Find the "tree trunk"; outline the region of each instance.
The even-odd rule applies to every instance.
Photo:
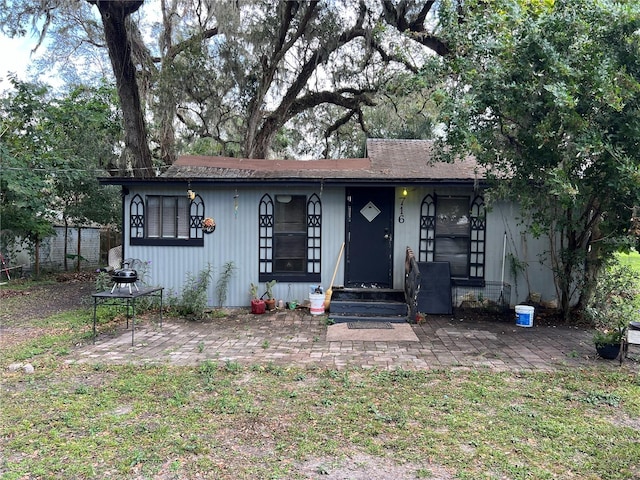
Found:
[[[572,273],[572,268],[569,263],[565,263],[563,267],[563,277],[560,281],[561,283],[561,298],[560,305],[563,318],[565,322],[569,320],[571,310],[570,305],[570,280]]]
[[[125,135],[125,149],[123,155],[123,161],[120,166],[120,174],[124,174],[130,163],[133,169],[133,177],[153,177],[153,168],[151,154],[147,141],[147,134],[136,76],[136,71],[132,59],[130,42],[128,37],[126,24],[128,16],[139,9],[143,4],[143,0],[86,0],[97,6],[102,19],[105,37],[116,82],[120,104],[123,116]]]
[[[284,119],[269,118],[265,121],[260,129],[255,132],[255,134],[247,137],[245,145],[245,155],[249,158],[268,158],[270,148],[279,127],[284,124]]]
[[[572,230],[567,232],[567,245],[566,249],[562,249],[560,253],[563,266],[562,270],[563,274],[562,283],[562,311],[564,320],[568,322],[571,312],[571,291],[574,280],[574,276],[576,265],[574,265],[575,259],[580,258],[579,249],[576,237],[576,232]],[[571,211],[569,211],[568,216],[569,220],[572,218]],[[567,223],[571,225],[570,221]]]
[[[598,220],[594,221],[590,231],[589,239],[585,241],[586,245],[584,245],[585,253],[584,281],[577,304],[577,309],[582,310],[588,306],[594,293],[597,283],[598,276],[602,269],[604,262],[602,250],[602,233],[600,229],[600,222],[598,213]]]

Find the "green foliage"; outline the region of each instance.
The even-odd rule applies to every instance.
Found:
[[[585,310],[586,317],[596,329],[594,336],[595,345],[614,344],[619,343],[626,330],[628,323],[640,317],[640,273],[616,262],[606,269],[599,278],[590,303]]]
[[[274,299],[273,288],[277,282],[275,279],[265,283],[266,291],[266,295],[268,299]]]
[[[50,210],[47,177],[42,167],[46,166],[46,160],[50,155],[48,151],[48,134],[38,123],[38,119],[43,117],[48,93],[45,86],[21,83],[14,80],[15,90],[12,96],[2,99],[0,122],[0,165],[2,172],[0,179],[0,215],[3,225],[3,229],[7,229],[30,240],[40,240],[52,234],[53,230],[49,218]]]
[[[227,296],[229,283],[232,277],[235,270],[235,265],[233,261],[228,261],[223,265],[222,270],[220,274],[216,283],[216,294],[218,302],[219,307],[222,307],[225,301]]]
[[[0,181],[0,213],[4,229],[33,243],[38,242],[53,233],[52,222],[61,216],[65,222],[81,225],[92,221],[105,224],[114,222],[119,212],[118,205],[119,199],[112,187],[100,187],[96,179],[98,168],[107,166],[115,156],[114,148],[120,133],[119,120],[113,113],[112,88],[105,86],[90,88],[77,87],[65,95],[54,97],[46,86],[22,82],[12,78],[13,89],[8,91],[0,100],[0,166],[3,172]]]
[[[594,279],[604,260],[619,248],[628,248],[633,240],[628,237],[634,207],[640,204],[640,38],[637,34],[640,16],[640,5],[636,2],[612,2],[585,0],[530,3],[511,0],[500,0],[496,2],[466,2],[466,21],[458,26],[452,21],[448,33],[457,56],[448,64],[454,81],[442,106],[449,155],[473,153],[488,170],[490,179],[494,181],[491,196],[514,199],[524,207],[523,221],[532,233],[550,238],[548,254],[561,296],[561,305],[567,315],[572,300],[584,305],[588,300]]]
[[[249,290],[252,299],[258,299],[258,288],[259,288],[257,284],[251,283],[250,286],[250,292]]]
[[[207,309],[207,291],[212,279],[212,269],[211,265],[208,265],[196,275],[188,273],[186,280],[179,298],[174,298],[169,300],[169,304],[176,315],[192,317],[196,319],[200,319],[204,317]]]
[[[194,9],[188,2],[135,3],[139,14],[127,18],[139,85],[143,85],[145,117],[150,119],[151,137],[160,144],[161,161],[171,160],[171,150],[236,157],[257,155],[265,158],[270,149],[280,155],[294,156],[327,154],[335,158],[348,158],[361,151],[365,134],[371,127],[374,135],[420,137],[431,130],[429,88],[422,88],[424,82],[405,76],[424,68],[435,51],[442,52],[438,22],[435,15],[436,2],[389,2],[340,0],[336,2],[207,2]],[[108,61],[101,22],[96,22],[97,8],[105,9],[114,2],[56,2],[52,5],[35,5],[23,0],[12,2],[12,8],[0,9],[0,23],[7,34],[22,34],[36,26],[41,27],[46,51],[40,70],[59,69],[63,77],[90,81],[103,74]],[[151,9],[169,22],[149,22]],[[105,62],[103,68],[83,68],[98,61]],[[162,39],[148,44],[150,38]]]
[[[100,272],[96,275],[95,284],[95,291],[98,292],[106,291],[111,289],[113,285],[113,282],[111,278],[111,274],[106,272]]]

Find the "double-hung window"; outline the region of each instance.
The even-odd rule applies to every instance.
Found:
[[[276,201],[274,205],[274,228],[273,241],[274,245],[273,260],[273,271],[279,273],[304,273],[306,269],[306,238],[307,234],[306,215],[306,197],[301,195],[281,196],[276,196]]]
[[[445,261],[449,262],[452,277],[468,277],[469,257],[468,259],[470,234],[469,203],[468,198],[440,198],[437,205],[435,235],[435,261]]]
[[[268,281],[272,279],[283,281],[319,281],[320,277],[321,217],[321,205],[319,197],[315,194],[308,198],[304,195],[277,195],[273,198],[267,194],[262,197],[259,207],[259,229],[260,281]]]
[[[146,215],[147,225],[146,234],[147,238],[164,238],[185,239],[189,239],[189,199],[184,196],[147,196],[147,210]]]
[[[192,200],[184,196],[149,195],[144,199],[139,195],[135,195],[130,202],[130,244],[135,245],[176,245],[203,246],[202,221],[204,217],[204,205],[199,194]]]

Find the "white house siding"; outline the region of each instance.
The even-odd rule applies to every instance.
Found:
[[[129,205],[133,195],[186,195],[187,184],[182,187],[158,187],[132,192],[125,197],[125,257],[150,262],[147,282],[165,287],[166,294],[180,294],[188,275],[196,275],[208,265],[212,266],[213,277],[208,292],[208,304],[217,307],[216,282],[226,262],[232,261],[236,268],[228,286],[227,298],[224,306],[248,306],[250,298],[249,285],[258,282],[259,257],[258,246],[258,211],[260,199],[266,192],[274,198],[279,194],[318,194],[322,204],[322,287],[328,288],[333,274],[341,245],[345,238],[345,188],[338,187],[295,188],[287,187],[216,188],[212,186],[191,188],[204,200],[206,216],[216,219],[216,231],[204,236],[204,247],[148,246],[129,246]],[[518,224],[517,211],[511,204],[499,203],[487,211],[485,254],[485,280],[495,282],[501,281],[504,231],[507,231],[507,256],[510,252],[529,266],[528,274],[529,286],[524,275],[513,278],[506,259],[504,281],[511,285],[511,306],[524,302],[531,291],[541,294],[543,300],[548,301],[556,297],[551,269],[547,265],[541,264],[537,253],[546,249],[546,239],[534,239],[521,234],[523,227]],[[426,194],[461,196],[471,196],[469,189],[406,186],[408,193],[402,207],[404,222],[399,222],[403,186],[398,186],[395,197],[393,288],[402,289],[404,285],[404,259],[407,245],[418,253],[420,205]],[[293,283],[281,282],[273,288],[277,299],[302,301],[308,297],[309,282]],[[344,255],[333,285],[344,284]],[[236,212],[234,205],[234,195],[238,195]],[[265,283],[260,283],[262,294]]]
[[[536,239],[523,233],[524,227],[519,224],[517,208],[512,204],[501,202],[488,208],[486,215],[485,268],[485,280],[491,282],[500,282],[502,277],[503,242],[505,230],[507,234],[507,239],[504,281],[511,285],[511,297],[510,302],[512,306],[526,301],[530,291],[541,294],[543,301],[550,301],[556,298],[553,276],[548,261],[542,263],[538,253],[548,249],[547,238]],[[404,264],[406,247],[410,246],[418,254],[420,209],[422,200],[426,195],[435,193],[439,196],[474,196],[468,189],[458,188],[409,187],[402,209],[404,216],[404,223],[400,223],[398,219],[401,213],[402,186],[396,189],[394,232],[394,288],[402,289],[404,285]],[[508,257],[509,253],[528,265],[527,278],[522,274],[514,278],[509,268]]]
[[[191,188],[202,198],[205,205],[205,216],[214,218],[217,228],[212,234],[204,235],[204,247],[148,246],[129,246],[129,205],[132,197],[137,193],[141,195],[186,195],[186,183],[184,188],[167,187],[133,191],[125,197],[125,257],[139,259],[150,263],[148,283],[163,286],[166,293],[179,294],[184,287],[188,274],[195,275],[208,265],[212,266],[213,278],[208,293],[208,304],[217,307],[216,282],[226,262],[232,261],[236,268],[228,286],[227,298],[224,306],[248,306],[250,298],[249,288],[251,283],[258,283],[259,254],[258,249],[258,209],[260,200],[266,192],[274,198],[276,194],[318,194],[322,203],[322,283],[326,289],[330,281],[344,236],[344,188],[307,189],[286,187],[244,188]],[[274,288],[275,298],[286,300],[303,300],[309,297],[309,282],[299,283],[277,283]],[[343,275],[339,269],[336,279],[337,284],[341,283]],[[234,204],[236,194],[238,207],[236,212]],[[264,289],[264,282],[259,286]]]
[[[543,253],[549,250],[549,239],[545,236],[536,239],[530,234],[525,233],[525,227],[521,222],[519,210],[513,203],[497,202],[488,213],[488,224],[487,233],[491,229],[493,235],[491,256],[496,256],[499,249],[501,265],[504,233],[507,233],[505,276],[505,281],[511,285],[511,301],[512,305],[525,302],[531,293],[541,294],[541,300],[548,303],[557,300],[557,296],[551,264],[549,260]],[[515,278],[509,264],[509,255],[513,256],[522,264],[527,266],[526,272],[520,272]],[[500,279],[500,274],[499,270],[494,277]]]

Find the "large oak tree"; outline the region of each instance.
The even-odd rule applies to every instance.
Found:
[[[16,0],[0,18],[4,31],[13,25],[17,34],[30,18],[44,19],[42,31],[52,40],[50,52],[58,61],[74,48],[86,55],[87,45],[108,50],[120,97],[126,132],[125,157],[137,176],[150,173],[149,145],[154,156],[166,164],[172,163],[177,151],[267,158],[275,148],[279,155],[299,155],[301,150],[317,156],[320,143],[326,156],[355,150],[342,145],[362,145],[362,133],[369,130],[367,119],[373,106],[385,102],[392,104],[398,117],[402,117],[394,97],[403,72],[418,72],[435,55],[446,55],[450,50],[441,38],[433,1],[397,0],[373,0],[325,2],[311,1],[243,0],[225,2],[201,0],[160,0],[143,5],[143,1],[125,0],[75,2],[67,0],[48,0],[34,10],[28,0]],[[73,62],[58,63],[66,73],[73,70]],[[146,142],[144,118],[147,122],[151,138]],[[95,9],[99,12],[102,28],[97,28]],[[417,126],[412,133],[423,135],[425,130]],[[91,69],[84,68],[83,75],[91,75]]]
[[[144,0],[86,0],[97,7],[101,17],[106,45],[111,62],[116,83],[123,117],[125,135],[123,156],[121,163],[125,168],[131,165],[136,176],[147,177],[153,176],[153,167],[150,148],[148,143],[145,119],[136,77],[136,67],[133,60],[131,36],[129,34],[130,16],[142,6]]]

